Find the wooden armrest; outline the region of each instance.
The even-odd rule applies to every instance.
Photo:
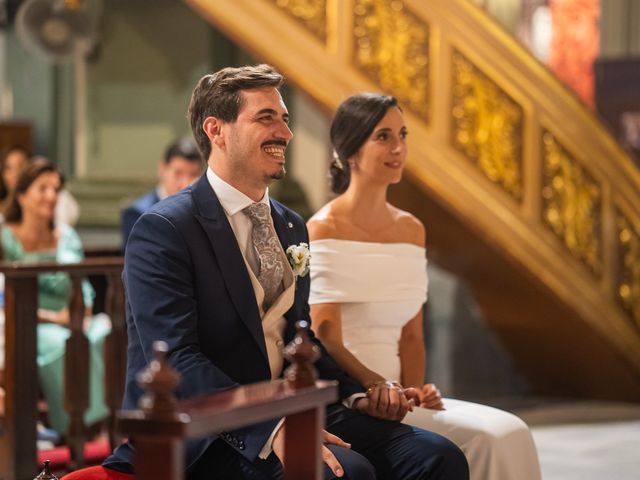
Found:
[[[238,387],[232,390],[191,399],[178,403],[175,414],[154,419],[140,410],[118,412],[120,430],[133,438],[136,444],[136,480],[179,480],[184,473],[183,458],[183,440],[206,435],[210,433],[234,429],[278,417],[286,417],[285,450],[285,478],[321,478],[321,456],[322,430],[324,423],[324,406],[338,399],[337,382],[317,381],[314,386],[294,389],[284,379]]]
[[[223,392],[202,396],[179,402],[176,409],[177,413],[171,418],[151,418],[140,410],[120,411],[118,417],[121,431],[132,436],[143,435],[156,435],[160,431],[167,436],[187,438],[193,438],[229,429],[233,429],[271,419],[305,411],[337,401],[337,381],[317,381],[315,386],[294,390],[283,380],[276,380],[247,385]]]
[[[306,331],[308,323],[300,320],[296,325],[296,337],[284,350],[285,357],[292,363],[284,372],[285,379],[241,386],[230,390],[177,402],[171,392],[180,383],[179,375],[170,367],[166,357],[168,348],[165,342],[154,342],[155,358],[137,379],[145,394],[140,400],[140,410],[118,412],[120,430],[135,440],[136,452],[135,467],[137,480],[179,480],[184,473],[184,458],[183,443],[187,439],[238,428],[276,418],[285,417],[284,460],[285,480],[305,478],[310,480],[322,478],[321,449],[325,415],[325,405],[338,399],[337,382],[319,381],[312,363],[319,357],[319,348],[309,340]]]

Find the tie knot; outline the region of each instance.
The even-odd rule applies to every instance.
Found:
[[[264,203],[253,203],[242,210],[243,213],[248,216],[254,225],[259,225],[269,223],[269,207]]]

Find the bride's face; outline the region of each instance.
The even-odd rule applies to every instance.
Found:
[[[355,156],[352,163],[352,177],[359,177],[363,180],[385,185],[398,183],[401,178],[407,154],[406,138],[407,132],[402,112],[396,107],[391,107],[374,129],[372,133]]]

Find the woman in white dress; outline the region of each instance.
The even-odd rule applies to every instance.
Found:
[[[422,307],[427,297],[425,230],[418,218],[387,203],[387,187],[400,181],[407,153],[406,139],[407,133],[402,111],[393,97],[376,94],[358,94],[347,99],[338,109],[331,126],[331,140],[334,147],[334,160],[331,166],[332,190],[340,195],[315,214],[308,223],[311,243],[311,314],[314,331],[338,363],[351,375],[369,389],[368,393],[375,399],[377,385],[389,380],[418,390],[418,406],[406,415],[404,422],[441,434],[456,443],[467,455],[472,480],[539,480],[540,472],[536,450],[529,430],[524,422],[512,414],[487,406],[442,397],[434,384],[424,384],[426,359],[423,337]]]

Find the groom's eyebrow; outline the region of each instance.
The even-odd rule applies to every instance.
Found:
[[[256,116],[267,114],[277,117],[279,115],[277,111],[271,108],[263,108],[256,113]],[[282,115],[283,119],[288,122],[289,118],[289,113],[285,111]]]

